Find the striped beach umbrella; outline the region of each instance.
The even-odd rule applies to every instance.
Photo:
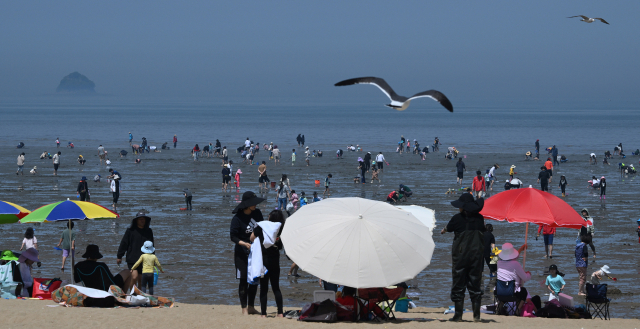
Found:
[[[13,203],[4,201],[0,201],[0,224],[5,224],[18,222],[19,220],[28,215],[30,211],[20,206]]]
[[[79,220],[92,219],[106,219],[119,217],[118,214],[100,205],[94,203],[82,201],[72,201],[68,200],[42,206],[20,220],[21,223],[44,222]]]

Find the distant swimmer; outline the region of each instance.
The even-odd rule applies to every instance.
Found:
[[[376,86],[382,90],[391,100],[391,103],[386,105],[399,111],[403,111],[410,105],[410,101],[417,98],[428,97],[438,102],[450,112],[453,112],[453,106],[447,97],[441,92],[434,90],[425,91],[414,95],[409,98],[397,95],[391,87],[382,78],[372,77],[364,77],[360,78],[349,79],[336,83],[335,86],[345,86],[357,84],[371,84]]]
[[[570,18],[580,17],[583,19],[579,20],[588,23],[592,23],[596,20],[599,20],[604,23],[608,25],[610,25],[608,22],[601,18],[592,18],[582,15],[579,15],[575,16],[567,17]]]

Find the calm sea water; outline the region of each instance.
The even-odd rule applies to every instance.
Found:
[[[636,150],[634,133],[640,118],[640,102],[604,101],[595,102],[543,101],[539,100],[489,101],[455,100],[455,113],[450,113],[432,101],[414,102],[408,110],[401,112],[384,107],[382,100],[358,99],[344,103],[310,100],[272,100],[158,99],[137,99],[99,96],[74,98],[49,96],[26,99],[0,99],[1,127],[0,142],[10,145],[23,141],[27,146],[51,147],[58,136],[64,145],[69,141],[81,146],[127,141],[130,130],[138,143],[144,135],[152,146],[170,142],[174,134],[178,135],[179,143],[184,147],[198,143],[202,146],[217,139],[232,149],[241,145],[246,136],[259,143],[291,141],[300,133],[305,135],[307,144],[313,149],[332,150],[350,144],[356,144],[379,147],[386,150],[393,150],[401,135],[411,140],[416,139],[423,145],[431,144],[437,135],[445,146],[457,146],[461,151],[486,152],[510,150],[519,154],[533,149],[534,140],[540,139],[542,148],[556,144],[561,151],[575,154],[595,152],[599,154],[621,142],[627,151]]]

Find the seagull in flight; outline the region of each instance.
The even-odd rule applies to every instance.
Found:
[[[397,95],[384,79],[375,77],[363,77],[359,78],[355,78],[342,81],[335,84],[335,86],[345,86],[357,84],[370,84],[374,85],[383,91],[390,99],[392,103],[384,105],[402,112],[410,105],[410,101],[417,98],[428,97],[438,102],[450,112],[453,112],[453,106],[447,97],[441,92],[434,90],[430,90],[418,93],[408,98],[403,96]]]
[[[601,18],[592,18],[582,15],[579,15],[575,16],[567,17],[570,18],[580,17],[583,19],[579,20],[588,23],[593,23],[595,20],[599,20],[604,23],[608,25],[611,25],[603,19]]]

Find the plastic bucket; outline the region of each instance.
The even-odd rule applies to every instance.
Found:
[[[400,312],[407,313],[410,299],[404,297],[397,300],[395,306],[395,310],[396,312]]]
[[[271,188],[275,188],[276,186],[276,182],[270,182],[271,186]]]
[[[319,185],[320,184],[320,180],[315,180],[315,185]]]
[[[156,286],[157,286],[159,274],[158,270],[155,266],[154,268],[154,272],[153,275],[154,273],[153,285]]]

